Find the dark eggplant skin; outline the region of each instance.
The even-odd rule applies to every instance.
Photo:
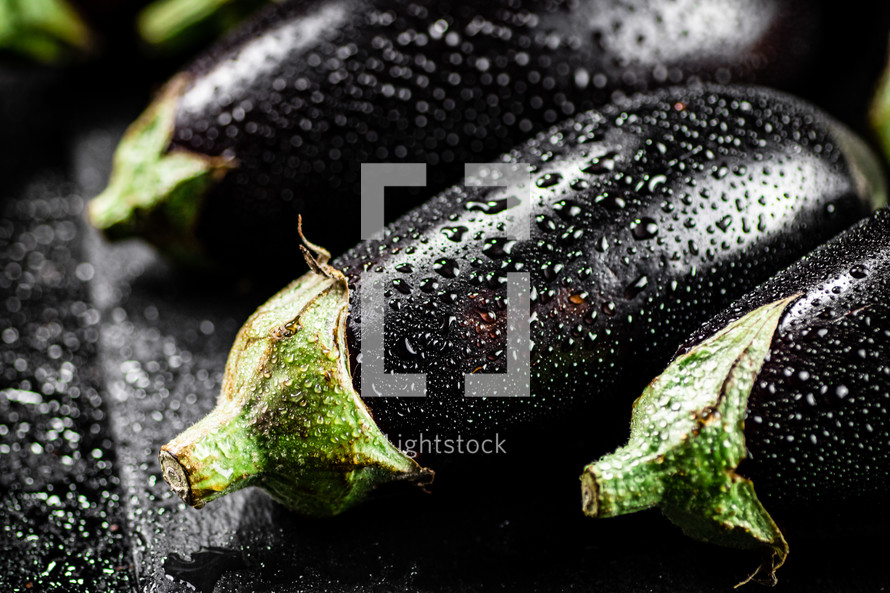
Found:
[[[484,438],[522,425],[541,426],[558,417],[563,424],[577,408],[595,409],[584,421],[613,418],[665,364],[685,334],[766,278],[867,214],[870,200],[884,191],[878,164],[862,145],[851,151],[847,133],[814,108],[781,93],[756,87],[707,86],[702,89],[674,88],[633,98],[557,126],[507,155],[510,161],[535,163],[530,240],[510,242],[504,235],[512,215],[506,201],[517,189],[453,187],[388,226],[381,237],[366,241],[331,263],[346,274],[350,284],[349,347],[354,388],[360,391],[360,275],[363,270],[381,271],[386,281],[385,371],[398,373],[427,372],[427,398],[363,397],[385,434],[413,439],[419,434]],[[504,282],[507,272],[528,271],[531,281],[532,397],[464,398],[462,373],[505,371]]]
[[[890,211],[884,208],[769,280],[699,329],[682,351],[743,315],[763,305],[796,295],[801,295],[784,311],[748,400],[744,434],[748,455],[738,470],[752,481],[766,508],[840,508],[853,502],[885,501],[890,478],[890,286]]]
[[[575,458],[619,442],[627,407],[646,380],[662,368],[683,338],[709,317],[789,263],[867,215],[875,204],[886,201],[879,161],[860,140],[821,112],[793,97],[759,87],[707,85],[703,88],[678,87],[636,96],[555,126],[501,158],[530,168],[528,179],[507,177],[505,187],[457,185],[426,202],[337,259],[307,240],[303,252],[311,269],[268,300],[245,322],[231,349],[215,410],[162,447],[159,456],[165,479],[186,503],[197,507],[249,484],[260,485],[290,509],[313,516],[331,516],[359,503],[381,484],[428,484],[435,471],[437,487],[471,483],[474,492],[501,491],[507,465],[540,476],[539,486],[568,494],[575,489],[568,466],[566,490],[547,480]],[[475,397],[464,395],[464,375],[503,373],[520,348],[531,348],[527,396],[521,382]],[[372,363],[385,373],[425,373],[426,397],[400,397],[367,372]],[[531,343],[506,348],[509,317],[528,319]],[[511,273],[528,274],[528,304],[505,303]],[[368,281],[382,281],[381,300],[368,307]],[[368,330],[384,333],[376,351]],[[324,243],[305,222],[306,236]]]
[[[391,193],[387,214],[390,221],[425,197],[461,180],[464,162],[485,162],[560,120],[604,104],[621,95],[667,85],[702,81],[751,82],[792,89],[807,73],[819,10],[796,0],[758,0],[744,5],[724,0],[669,2],[660,0],[541,2],[488,2],[376,0],[303,0],[283,2],[195,61],[184,73],[189,82],[177,102],[170,150],[233,159],[237,164],[208,194],[193,230],[208,257],[225,265],[225,270],[242,269],[256,275],[290,276],[297,269],[298,237],[294,231],[298,211],[327,240],[327,248],[336,255],[359,241],[359,165],[366,162],[424,162],[430,165],[426,190]],[[145,233],[159,243],[169,239],[170,234],[157,229]]]
[[[775,584],[777,570],[784,565],[795,538],[809,535],[844,542],[864,527],[886,526],[890,517],[883,505],[890,480],[890,365],[890,210],[883,208],[760,285],[698,329],[634,403],[628,443],[585,467],[581,477],[582,509],[590,517],[607,518],[657,507],[689,536],[720,545],[763,552],[758,569],[746,579]]]

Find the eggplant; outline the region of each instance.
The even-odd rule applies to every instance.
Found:
[[[810,523],[827,523],[843,509],[881,507],[890,483],[890,421],[887,410],[890,386],[890,211],[884,208],[772,278],[703,325],[634,404],[629,445],[587,466],[581,479],[585,513],[603,518],[657,506],[690,536],[724,545],[765,550],[767,558],[754,575],[770,583],[788,555],[788,544],[778,523],[804,513]]]
[[[619,410],[643,378],[661,369],[685,334],[762,280],[865,215],[875,201],[883,203],[884,187],[878,164],[865,145],[819,111],[787,95],[761,88],[708,86],[700,89],[680,87],[643,95],[577,117],[542,134],[503,157],[502,163],[531,163],[534,181],[514,177],[505,187],[453,186],[330,263],[320,247],[303,248],[312,270],[273,297],[246,322],[231,350],[216,410],[161,449],[163,476],[187,503],[196,506],[248,484],[262,485],[287,507],[311,515],[332,515],[358,502],[375,486],[392,480],[426,482],[432,474],[417,463],[461,461],[460,441],[507,438],[516,456],[521,442],[540,443],[546,433],[560,434],[584,409]],[[525,359],[529,365],[508,393],[476,392],[483,397],[465,397],[465,374],[512,377]],[[392,380],[426,385],[426,397],[390,397],[394,392],[381,390],[387,372]],[[529,292],[509,296],[512,274],[528,274]],[[425,438],[452,441],[437,452],[414,446]],[[531,342],[507,342],[525,324]],[[383,295],[363,302],[376,289]]]
[[[177,74],[127,132],[118,149],[108,187],[90,206],[91,222],[111,238],[142,236],[179,261],[200,265],[211,263],[258,277],[294,277],[299,243],[295,230],[298,212],[310,220],[335,254],[359,242],[359,164],[370,162],[424,162],[431,166],[427,197],[460,180],[464,163],[489,161],[558,121],[609,102],[613,97],[666,85],[701,81],[754,82],[788,89],[805,78],[817,31],[817,9],[799,0],[760,0],[742,5],[722,0],[671,1],[661,0],[550,2],[409,2],[405,0],[292,0],[271,8]],[[410,193],[388,207],[389,221],[420,202]]]

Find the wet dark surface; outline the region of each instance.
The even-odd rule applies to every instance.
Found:
[[[76,590],[88,582],[104,589],[126,589],[132,581],[132,566],[120,497],[120,480],[115,471],[115,451],[102,396],[103,386],[99,355],[100,313],[91,303],[88,283],[94,271],[83,255],[83,225],[78,217],[84,202],[71,183],[52,170],[22,188],[20,196],[3,201],[0,228],[3,305],[0,311],[0,416],[0,509],[5,569],[2,573],[11,586],[25,588],[40,583],[48,590]]]
[[[23,112],[0,123],[23,142],[3,145],[0,198],[0,591],[374,591],[727,591],[757,565],[756,556],[691,542],[655,512],[595,523],[580,516],[575,476],[566,474],[552,489],[541,489],[542,472],[530,466],[490,479],[499,488],[441,482],[433,493],[375,502],[329,521],[307,521],[289,514],[260,491],[250,488],[212,503],[200,511],[184,507],[163,482],[157,462],[158,447],[213,407],[228,348],[241,322],[268,294],[203,278],[178,274],[141,243],[107,245],[81,222],[84,202],[104,186],[114,145],[124,127],[148,99],[149,80],[162,81],[164,71],[131,71],[116,64],[114,70],[93,70],[47,82],[50,94],[3,102]],[[839,528],[813,516],[809,527],[787,531],[792,552],[776,591],[881,591],[888,581],[880,555],[886,547],[880,523],[869,529]],[[569,441],[549,443],[558,456]]]

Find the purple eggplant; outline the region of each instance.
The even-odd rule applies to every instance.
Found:
[[[507,456],[531,448],[541,453],[579,417],[596,443],[610,443],[615,430],[614,418],[645,379],[661,369],[686,334],[759,282],[864,216],[884,192],[877,161],[861,142],[817,110],[789,96],[761,88],[712,86],[702,89],[676,88],[639,96],[559,125],[504,156],[503,162],[532,163],[531,178],[510,180],[506,188],[453,186],[337,259],[308,257],[313,269],[264,304],[244,326],[231,352],[217,409],[161,450],[165,476],[184,500],[196,506],[249,483],[263,486],[292,509],[315,515],[333,514],[358,502],[377,485],[392,480],[421,482],[430,478],[419,463],[441,472],[451,461],[465,463],[459,440],[507,439]],[[496,377],[529,353],[527,372],[513,390],[470,392],[468,374]],[[402,397],[382,385],[386,377],[425,386],[425,397]],[[510,275],[527,276],[526,310],[510,294]],[[531,343],[509,343],[511,314],[527,327]],[[452,441],[433,451],[417,446],[425,438]],[[376,330],[382,331],[379,350],[371,345]],[[528,223],[528,237],[521,237],[521,224]],[[379,282],[380,295],[366,297]]]
[[[430,166],[427,190],[390,194],[389,220],[461,178],[465,162],[486,162],[557,122],[630,93],[667,85],[705,81],[762,83],[788,90],[806,78],[816,40],[817,9],[796,0],[758,0],[743,5],[723,0],[659,0],[551,2],[409,2],[401,0],[314,0],[284,2],[211,49],[174,78],[121,141],[108,189],[91,204],[92,222],[112,238],[140,235],[182,261],[220,263],[228,273],[292,277],[298,266],[297,214],[301,212],[335,255],[359,241],[359,165],[370,162],[424,162]]]

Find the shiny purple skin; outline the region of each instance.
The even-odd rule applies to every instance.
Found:
[[[802,296],[785,311],[749,399],[745,433],[749,455],[740,468],[742,474],[752,479],[758,495],[767,507],[796,508],[833,505],[836,512],[856,500],[884,501],[890,482],[890,211],[883,209],[760,286],[700,329],[690,343],[696,342],[757,307],[798,293]]]
[[[249,269],[290,275],[299,269],[299,258],[269,257],[269,253],[297,254],[296,213],[301,212],[315,238],[336,254],[359,242],[359,164],[394,161],[429,163],[428,189],[406,194],[390,193],[388,221],[461,178],[464,163],[488,161],[558,121],[609,102],[616,96],[661,86],[699,81],[754,82],[787,89],[806,76],[818,21],[810,4],[791,0],[759,0],[743,3],[727,0],[658,0],[546,2],[500,1],[309,0],[284,2],[193,63],[187,70],[194,78],[178,105],[172,148],[235,157],[240,163],[209,196],[197,232],[212,256],[231,269],[247,261]]]
[[[507,200],[516,190],[455,186],[388,226],[383,239],[367,240],[332,263],[345,271],[353,288],[348,323],[355,387],[360,390],[360,324],[359,273],[378,269],[386,275],[385,370],[395,372],[428,372],[426,399],[364,397],[384,433],[410,438],[425,435],[488,437],[520,427],[583,416],[590,435],[626,432],[626,409],[649,379],[660,371],[683,338],[712,315],[786,265],[866,215],[870,209],[868,193],[851,176],[851,167],[862,170],[854,157],[840,147],[838,129],[821,113],[789,96],[757,87],[711,87],[705,89],[673,88],[581,116],[543,134],[508,155],[511,161],[535,163],[531,240],[510,242],[504,232],[513,213]],[[504,372],[505,275],[515,270],[531,273],[532,398],[464,398],[462,372]]]

